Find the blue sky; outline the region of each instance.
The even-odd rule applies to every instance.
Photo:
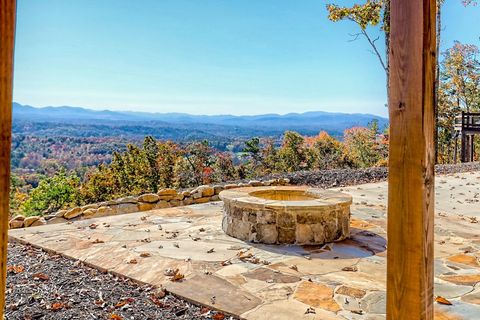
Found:
[[[354,24],[347,22],[333,23],[328,20],[324,0],[144,0],[140,1],[126,0],[18,0],[14,95],[15,101],[36,106],[63,105],[80,106],[95,109],[128,110],[155,112],[184,112],[196,114],[247,114],[300,112],[317,110],[356,113],[370,113],[386,116],[385,76],[378,62],[363,39],[351,43],[349,34],[358,32]],[[446,0],[443,11],[442,47],[447,48],[456,40],[479,45],[480,27],[480,7],[463,8],[458,0]],[[336,1],[347,5],[352,1]]]

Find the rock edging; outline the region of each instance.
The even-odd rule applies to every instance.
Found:
[[[55,213],[45,216],[31,216],[25,217],[19,214],[9,221],[9,225],[10,229],[31,227],[77,220],[144,211],[174,207],[205,203],[220,200],[219,193],[224,190],[243,187],[264,186],[281,186],[291,184],[288,178],[277,178],[268,180],[252,180],[248,182],[244,182],[219,185],[205,185],[199,186],[191,190],[186,190],[182,191],[169,188],[162,189],[155,193],[149,193],[136,196],[129,196],[113,200],[73,208],[66,210],[61,210]]]

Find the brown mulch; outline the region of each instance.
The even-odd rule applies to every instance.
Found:
[[[20,319],[24,320],[35,319],[108,319],[116,320],[129,319],[209,319],[220,320],[233,318],[197,305],[192,304],[160,290],[147,286],[141,286],[127,279],[122,278],[88,267],[77,261],[71,260],[61,256],[48,253],[30,246],[16,243],[9,243],[8,248],[7,293],[5,315],[6,319]]]

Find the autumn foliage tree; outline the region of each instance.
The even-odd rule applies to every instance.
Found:
[[[469,112],[480,112],[480,69],[479,50],[477,46],[469,44],[463,44],[455,41],[454,45],[443,53],[443,58],[440,68],[440,83],[438,95],[438,153],[439,161],[443,163],[451,163],[454,159],[456,134],[454,128],[455,119],[462,111]]]
[[[312,165],[313,169],[317,169],[321,170],[328,169],[340,168],[346,166],[346,161],[342,143],[331,136],[327,132],[323,131],[314,137],[306,137],[306,143],[312,148],[313,158],[314,160]]]

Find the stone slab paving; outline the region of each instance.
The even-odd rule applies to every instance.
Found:
[[[85,262],[101,269],[126,276],[138,281],[160,286],[187,299],[249,319],[385,319],[386,257],[386,183],[376,183],[340,189],[353,195],[351,238],[322,246],[299,246],[252,244],[228,236],[221,230],[222,206],[220,202],[157,210],[21,229],[10,230],[10,239],[32,244]],[[437,177],[436,199],[437,205],[435,225],[435,293],[449,300],[453,305],[442,305],[435,303],[436,319],[480,319],[480,222],[480,201],[480,172]],[[186,277],[181,281],[172,281],[171,271],[176,269]]]

